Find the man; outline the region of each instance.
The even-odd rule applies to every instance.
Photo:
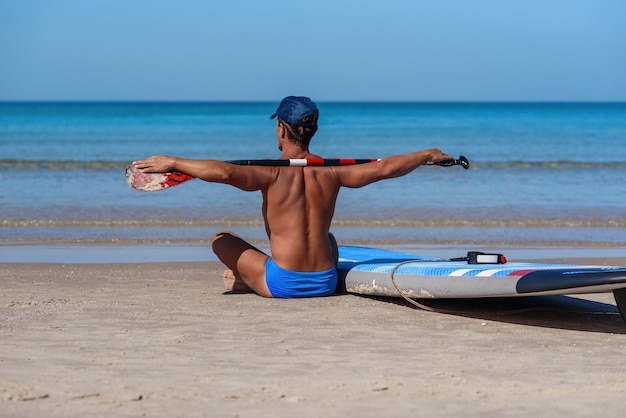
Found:
[[[266,229],[270,241],[271,257],[228,230],[216,234],[212,242],[213,251],[228,268],[224,277],[227,290],[251,290],[264,297],[301,297],[324,296],[334,293],[337,283],[336,259],[337,255],[336,243],[329,231],[340,187],[358,188],[377,181],[405,175],[427,162],[435,162],[454,159],[436,148],[386,158],[379,161],[360,165],[325,167],[287,167],[241,166],[213,160],[193,160],[167,156],[156,156],[132,163],[143,172],[160,172],[179,171],[207,181],[229,184],[245,191],[261,191],[263,196],[262,210]],[[277,118],[275,130],[282,159],[303,159],[322,158],[309,152],[309,143],[316,131],[319,113],[316,105],[309,98],[289,96],[283,99],[271,118]]]

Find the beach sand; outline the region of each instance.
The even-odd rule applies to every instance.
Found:
[[[612,294],[461,301],[428,301],[431,305],[460,312],[456,314],[432,313],[410,307],[402,300],[343,295],[315,299],[269,300],[250,294],[228,294],[223,291],[221,263],[214,262],[195,263],[93,264],[0,264],[0,417],[152,416],[271,417],[418,416],[622,416],[626,386],[626,327],[616,308]],[[506,310],[537,308],[528,312],[501,314]],[[619,265],[624,261],[606,259],[593,262]]]

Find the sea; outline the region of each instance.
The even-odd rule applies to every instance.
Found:
[[[626,259],[626,103],[529,103],[319,102],[319,130],[311,142],[311,151],[329,158],[378,158],[436,147],[456,157],[463,155],[470,161],[471,168],[424,166],[403,177],[340,192],[332,230],[340,243],[430,250],[530,246],[547,249],[599,248]],[[191,158],[221,160],[279,158],[273,120],[269,119],[278,102],[0,102],[0,262],[163,261],[212,260],[208,245],[215,232],[228,228],[263,248],[267,243],[261,216],[261,193],[243,192],[232,187],[195,180],[160,192],[140,193],[127,186],[123,171],[132,161],[162,154]]]

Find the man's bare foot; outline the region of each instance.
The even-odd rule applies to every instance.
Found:
[[[232,270],[225,270],[223,276],[224,280],[224,284],[226,291],[232,291],[251,292],[252,290],[240,279],[236,278]]]

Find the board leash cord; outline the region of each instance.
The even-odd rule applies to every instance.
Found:
[[[395,266],[391,272],[391,281],[396,290],[400,295],[404,299],[412,305],[417,307],[425,311],[444,314],[450,314],[454,315],[467,314],[467,311],[458,311],[446,309],[435,308],[416,301],[407,295],[397,284],[395,280],[395,272],[401,267],[405,265],[415,263],[436,261],[443,262],[462,261],[467,259],[465,258],[459,258],[457,259],[442,259],[428,260],[418,259],[405,261]],[[522,313],[538,310],[543,310],[538,307],[530,307],[528,308],[515,309],[493,312],[494,315],[506,315]],[[492,264],[490,263],[479,263],[482,264]]]
[[[395,266],[391,272],[391,281],[396,290],[404,300],[423,310],[432,312],[454,314],[459,312],[450,311],[431,307],[418,302],[408,296],[397,284],[395,280],[395,274],[398,269],[404,265],[423,262],[448,262],[467,261],[468,264],[506,264],[506,258],[503,254],[491,253],[490,254],[476,251],[469,251],[465,257],[460,257],[448,259],[421,259],[409,260],[402,262]]]
[[[501,254],[487,254],[479,252],[468,252],[467,257],[454,258],[450,259],[417,259],[404,261],[396,265],[392,270],[390,274],[390,278],[393,285],[400,296],[412,305],[425,311],[444,314],[459,315],[471,313],[473,311],[457,311],[432,307],[419,302],[412,298],[398,286],[395,280],[395,273],[402,266],[410,264],[426,262],[443,262],[468,261],[468,264],[506,264],[506,258]],[[537,306],[525,308],[495,311],[489,312],[493,315],[510,315],[538,311],[549,311],[565,313],[582,313],[607,315],[614,314],[612,312],[572,310],[559,308],[552,308],[544,306]],[[497,256],[497,262],[490,262],[486,260],[494,260],[493,256]],[[626,298],[626,292],[623,292],[621,297]],[[484,258],[480,258],[477,256],[488,256]]]

